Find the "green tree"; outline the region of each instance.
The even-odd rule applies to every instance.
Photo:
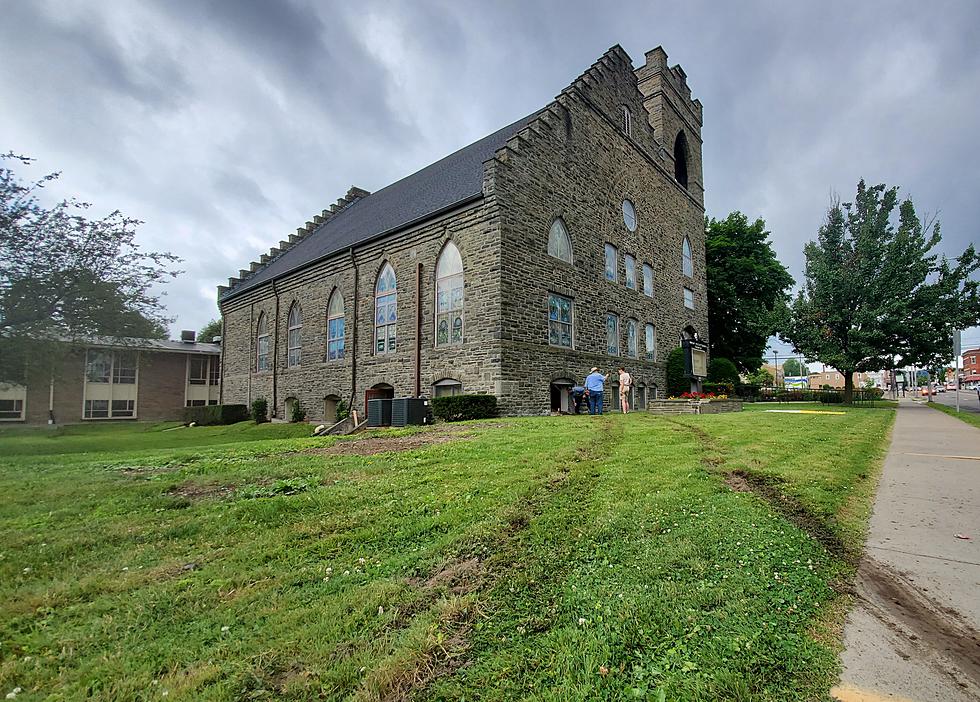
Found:
[[[980,258],[971,244],[953,263],[932,251],[941,241],[939,223],[922,225],[909,198],[899,203],[898,189],[879,185],[870,188],[860,181],[854,203],[833,203],[816,240],[805,244],[805,284],[793,304],[791,320],[782,337],[805,354],[839,370],[845,377],[844,402],[853,400],[853,371],[873,371],[911,365],[934,367],[950,357],[952,330],[980,324],[979,282],[970,279],[980,266]],[[893,215],[898,208],[897,227]]]
[[[755,385],[774,385],[775,380],[772,374],[764,368],[761,368],[756,371],[748,375],[748,383]]]
[[[705,219],[709,334],[712,355],[731,359],[742,372],[751,372],[763,365],[762,355],[769,338],[782,328],[787,318],[788,291],[795,281],[786,268],[779,262],[771,245],[764,220],[758,219],[750,224],[746,216],[737,210],[723,220]]]
[[[808,367],[797,359],[791,358],[784,362],[783,367],[782,365],[784,377],[796,377],[808,375]]]
[[[91,205],[70,198],[46,207],[39,199],[39,191],[59,177],[58,173],[49,174],[36,181],[23,183],[11,167],[0,166],[0,380],[22,381],[27,364],[37,368],[46,362],[50,367],[69,344],[90,336],[165,337],[167,319],[157,286],[178,273],[168,267],[180,259],[167,253],[144,252],[135,242],[135,232],[140,222],[115,211],[100,219],[88,219],[84,213]],[[17,163],[27,167],[33,160],[9,153],[0,155],[0,163]]]
[[[734,385],[738,384],[740,381],[739,373],[734,363],[727,358],[719,357],[713,357],[708,364],[708,370],[707,381],[715,383],[730,383]]]
[[[212,319],[201,329],[197,336],[198,341],[208,343],[210,343],[214,337],[222,335],[222,319]]]

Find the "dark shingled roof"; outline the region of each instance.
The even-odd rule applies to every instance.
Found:
[[[419,221],[457,204],[481,195],[483,183],[483,164],[513,136],[531,122],[542,111],[539,110],[374,193],[356,201],[336,214],[303,239],[225,293],[221,299],[225,300],[281,275],[375,237]]]

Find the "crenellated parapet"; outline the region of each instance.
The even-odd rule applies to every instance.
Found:
[[[370,195],[370,192],[352,185],[344,197],[340,198],[327,209],[323,209],[320,213],[316,214],[301,227],[297,228],[295,233],[280,241],[266,253],[261,254],[257,260],[250,263],[247,269],[240,269],[238,277],[229,277],[227,285],[218,286],[218,295],[219,299],[254,274],[311,235],[317,230],[354,203]]]

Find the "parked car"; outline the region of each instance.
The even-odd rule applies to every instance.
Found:
[[[956,390],[956,384],[952,382],[950,382],[946,384],[946,389],[949,390]]]

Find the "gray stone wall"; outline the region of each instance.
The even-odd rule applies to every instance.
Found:
[[[625,58],[614,52],[559,97],[557,107],[508,144],[494,163],[494,186],[502,217],[502,343],[503,375],[497,392],[509,413],[536,414],[549,411],[549,381],[558,378],[581,380],[593,365],[608,372],[623,364],[638,382],[665,388],[664,365],[668,351],[679,343],[682,328],[690,325],[707,341],[706,279],[704,257],[703,209],[699,199],[678,185],[673,177],[672,163],[649,151],[657,145],[657,135],[648,120],[634,119],[632,139],[622,133],[618,108],[625,104],[638,116],[645,111],[633,69]],[[548,344],[548,296],[553,291],[574,301],[574,350],[558,348]],[[571,265],[547,255],[548,231],[555,217],[561,217],[573,241],[574,257]],[[606,354],[606,312],[620,316],[620,357]],[[618,248],[618,282],[608,282],[604,274],[604,248],[607,241]],[[643,326],[650,321],[657,329],[656,362],[644,360]],[[638,358],[626,358],[626,319],[638,320]],[[681,274],[681,246],[685,234],[693,243],[694,278]],[[637,262],[637,290],[625,287],[624,253],[633,255]],[[638,220],[637,231],[628,232],[622,216],[622,201],[628,198],[634,203]],[[642,293],[642,265],[646,261],[654,270],[653,297]],[[683,286],[695,291],[695,310],[684,308]]]

